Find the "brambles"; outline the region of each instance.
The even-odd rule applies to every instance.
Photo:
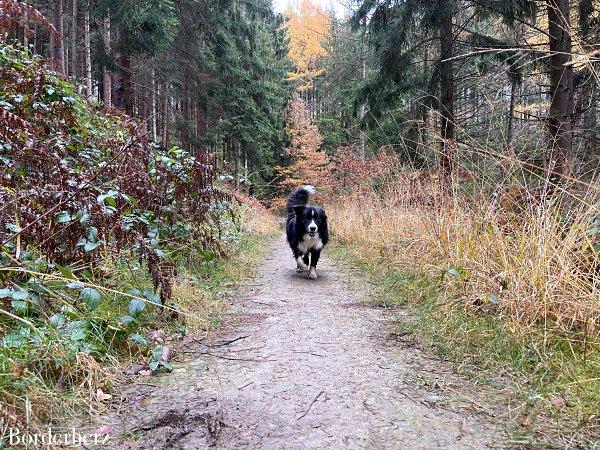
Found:
[[[47,69],[40,58],[31,56],[23,47],[0,46],[0,162],[0,397],[4,418],[13,424],[39,388],[47,383],[67,389],[85,386],[86,402],[95,403],[98,389],[106,393],[110,386],[109,367],[116,351],[131,354],[149,351],[138,333],[148,319],[159,317],[163,308],[175,316],[186,313],[170,303],[175,272],[184,246],[206,255],[220,255],[226,242],[213,236],[222,233],[220,217],[231,213],[227,194],[215,191],[213,184],[216,168],[213,154],[206,152],[191,153],[176,146],[164,149],[148,141],[141,127],[128,117],[114,110],[103,112],[87,103],[77,92],[74,86]],[[126,282],[104,263],[111,258],[130,259],[126,269],[137,277]],[[52,399],[43,400],[41,394],[31,415],[32,422],[52,417]]]
[[[0,221],[3,225],[0,236],[4,250],[18,260],[21,250],[34,251],[50,261],[63,265],[75,262],[93,266],[104,249],[134,247],[147,262],[163,301],[168,300],[169,278],[164,262],[168,259],[162,245],[184,237],[193,239],[194,227],[190,224],[203,222],[210,206],[215,164],[210,154],[194,155],[176,147],[164,150],[148,142],[140,128],[126,116],[114,112],[102,113],[89,107],[78,95],[72,86],[44,68],[39,59],[29,57],[25,51],[14,47],[2,47],[0,77],[4,86],[0,107],[11,118],[0,132],[2,143],[0,178],[2,182]]]
[[[62,37],[50,21],[43,16],[37,8],[23,1],[13,0],[0,0],[0,11],[2,11],[0,18],[0,30],[9,30],[14,24],[20,24],[25,27],[25,33],[29,34],[33,33],[30,27],[32,23],[40,26],[46,29],[53,34],[54,39],[62,40]]]

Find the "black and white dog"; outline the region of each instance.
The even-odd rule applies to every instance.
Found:
[[[287,212],[286,229],[287,239],[297,263],[298,271],[309,272],[308,277],[312,279],[317,279],[316,267],[321,251],[329,240],[327,220],[324,209],[318,206],[307,206],[309,199],[315,194],[314,186],[304,185],[292,192],[287,201]]]

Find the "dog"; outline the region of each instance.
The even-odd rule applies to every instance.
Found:
[[[297,271],[302,272],[308,272],[308,278],[317,279],[316,267],[322,250],[329,240],[327,218],[324,209],[318,206],[307,206],[308,202],[315,195],[315,187],[304,184],[291,193],[287,201],[287,209],[286,230],[287,240],[290,246],[297,264]]]

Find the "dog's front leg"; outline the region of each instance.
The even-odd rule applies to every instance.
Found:
[[[310,268],[309,273],[309,278],[314,279],[318,278],[317,277],[316,266],[320,256],[320,250],[311,250]]]
[[[309,270],[308,261],[308,255],[303,256],[305,257],[299,256],[297,258],[297,268],[298,272],[305,272]]]
[[[308,252],[303,258],[303,262],[307,267],[306,271],[307,270],[308,270],[310,258],[310,254]]]

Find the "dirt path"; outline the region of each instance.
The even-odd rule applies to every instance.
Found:
[[[211,345],[201,348],[214,356],[203,355],[177,369],[171,376],[160,379],[160,387],[137,385],[127,393],[127,401],[111,423],[124,433],[119,441],[113,441],[114,448],[157,448],[192,449],[213,445],[219,448],[480,448],[497,447],[502,435],[497,428],[454,397],[427,380],[436,379],[452,380],[454,376],[446,365],[389,338],[394,325],[382,310],[365,305],[354,278],[325,256],[321,261],[318,281],[309,280],[293,271],[295,265],[285,241],[280,238],[274,242],[255,279],[241,290],[232,313],[241,315],[240,325]]]

